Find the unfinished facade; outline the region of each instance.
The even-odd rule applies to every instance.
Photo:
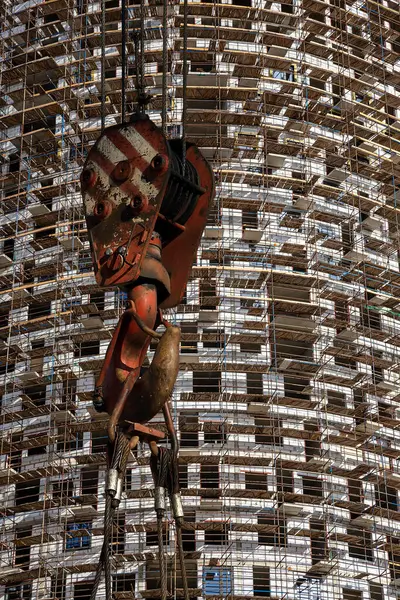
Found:
[[[162,29],[163,5],[159,0],[128,5],[127,113],[135,110],[135,53],[132,38],[141,10],[145,18],[145,89],[153,97],[147,113],[160,124],[163,69],[168,69],[168,136],[180,136],[182,119],[182,63],[187,53],[186,130],[188,140],[198,144],[215,169],[217,194],[184,300],[169,318],[182,326],[181,369],[173,399],[174,416],[180,432],[180,472],[185,511],[184,546],[192,598],[229,598],[268,597],[277,600],[397,600],[400,586],[399,431],[400,286],[398,205],[400,162],[400,12],[396,0],[228,0],[224,3],[188,1],[188,48],[183,47],[183,1],[168,5],[167,28]],[[105,0],[105,35],[101,35],[101,3],[82,0],[3,0],[0,10],[0,388],[1,400],[0,485],[1,495],[0,598],[7,600],[88,600],[99,557],[103,529],[106,420],[92,410],[93,385],[125,299],[116,289],[99,289],[95,283],[80,196],[79,175],[86,153],[99,134],[101,119],[101,44],[105,44],[105,124],[119,123],[121,108],[121,0]],[[113,582],[116,598],[158,598],[157,534],[147,447],[140,447],[129,465],[123,500],[112,532]],[[182,584],[176,563],[174,527],[167,521],[164,536],[170,558],[169,589],[179,597]],[[163,55],[163,36],[167,36],[167,56]]]

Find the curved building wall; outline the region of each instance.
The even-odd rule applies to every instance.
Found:
[[[215,168],[217,194],[184,300],[169,317],[182,326],[181,367],[173,399],[174,418],[181,434],[180,470],[185,510],[184,547],[192,598],[211,597],[233,598],[267,597],[282,600],[396,600],[400,575],[399,422],[400,271],[398,214],[400,143],[400,17],[398,1],[238,0],[234,3],[188,2],[186,135],[200,146]],[[123,294],[113,289],[99,290],[94,280],[78,182],[84,156],[99,134],[101,113],[100,74],[102,36],[100,3],[69,0],[4,0],[1,7],[0,62],[0,382],[1,404],[0,481],[0,597],[9,600],[88,600],[102,544],[104,500],[106,421],[90,408],[94,382],[124,302]],[[113,575],[116,598],[159,598],[155,518],[147,448],[141,446],[129,465],[125,494],[113,529]],[[167,127],[169,137],[181,135],[183,2],[167,6],[168,88]],[[106,125],[118,122],[121,109],[121,11],[117,0],[105,0]],[[144,2],[146,89],[152,96],[149,115],[159,125],[163,70],[162,39],[162,5],[157,1]],[[175,552],[174,526],[168,519],[165,528],[171,593],[182,588]],[[135,103],[135,58],[130,36],[126,99],[130,113]],[[129,33],[138,27],[140,6],[129,5]]]

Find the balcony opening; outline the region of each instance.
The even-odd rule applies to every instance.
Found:
[[[286,523],[284,519],[271,515],[261,515],[257,517],[257,519],[259,525],[265,526],[265,531],[258,531],[258,543],[261,545],[266,545],[276,547],[286,547],[287,540]]]
[[[77,379],[69,377],[63,381],[62,394],[62,401],[69,403],[75,403],[77,391]],[[70,410],[75,411],[71,406]]]
[[[310,530],[314,533],[315,537],[311,537],[311,547],[312,565],[314,565],[321,561],[326,559],[327,553],[327,548],[325,526],[323,522],[315,520],[310,520]]]
[[[364,499],[362,482],[360,480],[352,479],[348,479],[348,491],[349,501],[357,504],[362,503]]]
[[[118,515],[113,522],[113,529],[111,543],[111,549],[113,555],[123,555],[125,550],[125,515]]]
[[[386,509],[392,510],[398,512],[398,494],[396,489],[388,486],[387,487],[386,483],[383,483],[375,485],[375,496],[376,506],[381,508]]]
[[[180,447],[198,447],[199,443],[199,439],[198,430],[199,428],[198,415],[181,413],[180,420]],[[186,426],[190,431],[184,431]]]
[[[299,378],[288,377],[284,376],[284,391],[286,397],[305,400],[309,400],[309,394],[304,391],[305,388],[309,386],[309,381]]]
[[[44,303],[33,303],[29,304],[28,313],[28,320],[30,320],[50,315],[51,313],[51,302],[46,302]]]
[[[90,600],[91,594],[93,588],[94,580],[89,580],[91,581],[87,581],[75,583],[73,587],[74,591],[73,600]]]
[[[373,561],[372,536],[367,530],[352,528],[347,529],[347,534],[354,537],[358,538],[357,542],[348,542],[349,556],[355,558],[359,560],[369,561]]]
[[[88,495],[94,496],[94,503],[91,505],[97,508],[98,483],[99,481],[99,472],[98,468],[94,467],[86,467],[81,470],[81,493],[83,496]]]
[[[153,546],[158,546],[158,534],[157,530],[153,530],[155,531],[147,531],[146,534],[146,546],[150,547]],[[169,529],[165,529],[165,527],[164,526],[163,533],[163,538],[164,546],[168,546],[170,542],[170,538]]]
[[[98,454],[103,453],[107,451],[108,443],[108,439],[107,435],[105,431],[99,431],[97,432],[93,431],[91,435],[92,445],[92,454]]]
[[[58,482],[52,483],[52,496],[53,500],[60,500],[59,505],[69,505],[69,500],[73,497],[74,493],[74,483],[72,479],[62,479]]]
[[[363,600],[363,595],[361,591],[360,590],[356,590],[349,588],[343,588],[343,600]]]
[[[328,406],[343,408],[346,408],[346,396],[344,393],[331,390],[327,390],[327,394]]]
[[[20,153],[13,153],[9,155],[9,172],[11,173],[20,171],[21,163]]]
[[[252,372],[246,372],[246,382],[247,394],[258,395],[263,395],[263,377],[262,373]]]
[[[207,422],[207,420],[204,424],[204,442],[206,443],[223,444],[227,442],[227,437],[224,423]]]
[[[248,490],[266,492],[268,488],[267,483],[267,478],[266,474],[262,473],[245,473],[245,489]]]
[[[221,392],[221,372],[200,371],[200,372],[193,371],[193,392],[197,393],[200,392]]]
[[[40,480],[32,480],[30,481],[16,483],[15,490],[15,505],[18,506],[25,504],[39,502],[40,484]]]
[[[210,529],[206,529],[204,533],[205,543],[206,545],[225,546],[227,545],[229,540],[228,533],[228,528],[227,523],[219,523],[215,528],[213,527]]]
[[[11,447],[10,452],[8,456],[9,464],[10,468],[17,472],[21,472],[22,462],[22,449],[12,448],[15,445],[19,444],[22,440],[22,434],[13,434],[12,436]]]
[[[180,487],[183,488],[187,489],[188,487],[188,465],[186,464],[179,464],[178,469]]]
[[[4,254],[13,261],[14,256],[15,240],[14,238],[11,239],[7,239],[4,241],[3,248],[3,254]]]
[[[360,314],[361,318],[361,322],[364,327],[368,329],[381,330],[381,315],[375,310],[369,309],[368,307],[364,306]]]
[[[32,588],[31,584],[21,584],[17,585],[13,585],[5,587],[5,600],[31,600],[32,596]]]
[[[158,562],[153,560],[149,560],[146,562],[145,573],[146,587],[148,591],[153,590],[160,590],[160,572]],[[176,589],[183,589],[183,584],[180,569],[176,570],[174,567],[174,559],[168,559],[166,565],[167,573],[176,573],[176,577],[169,579],[169,597],[176,597]],[[186,559],[185,561],[186,565],[187,579],[189,590],[198,588],[198,577],[197,562],[192,560]],[[147,594],[147,596],[156,598],[160,596],[152,596],[151,594]],[[190,597],[190,600],[197,600],[197,597]]]
[[[100,351],[100,340],[91,340],[87,341],[80,342],[74,350],[74,358],[78,358],[87,356],[98,355]]]
[[[293,482],[293,471],[283,468],[279,465],[277,465],[276,470],[276,475],[277,491],[283,493],[293,493],[294,489]]]
[[[341,227],[342,235],[343,250],[344,254],[352,250],[354,246],[354,229],[352,221],[342,223]]]
[[[339,333],[348,326],[350,321],[350,317],[349,306],[347,302],[343,301],[335,301],[335,319],[338,321],[337,326],[337,332]]]
[[[245,353],[260,354],[261,352],[261,343],[251,342],[241,342],[240,345],[240,352]]]
[[[258,227],[258,211],[254,210],[243,210],[242,213],[242,222],[243,230],[248,229],[257,229]]]
[[[216,309],[218,305],[217,291],[215,282],[201,281],[199,289],[200,293],[200,310],[207,310]]]
[[[353,357],[345,356],[341,356],[338,355],[334,356],[334,361],[335,365],[344,367],[355,370],[357,369],[357,361],[352,358]]]
[[[200,468],[200,482],[201,488],[216,489],[220,487],[219,469],[219,465],[202,464]]]
[[[281,446],[283,440],[280,432],[282,425],[282,420],[275,418],[255,418],[255,428],[256,426],[255,441],[257,444],[261,444],[273,446]]]
[[[57,444],[57,452],[70,452],[82,449],[83,447],[83,432],[78,431],[73,433],[66,431],[65,427],[58,427],[58,434],[60,438]]]
[[[65,579],[66,577],[64,572],[61,572],[60,574],[51,578],[51,583],[52,597],[58,600],[66,600],[66,584]]]
[[[186,552],[192,552],[196,551],[196,535],[195,530],[190,529],[188,530],[183,529],[182,535],[183,539],[183,550]],[[184,510],[184,521],[189,524],[196,523],[196,514],[195,510]]]
[[[303,494],[315,497],[323,498],[323,480],[309,476],[304,476],[303,474],[302,478],[303,486]]]
[[[383,357],[383,352],[378,350],[373,349],[373,361],[371,365],[371,369],[373,382],[375,385],[379,385],[384,380],[383,369],[383,368],[376,365],[375,360],[378,359],[382,359]]]
[[[198,347],[197,341],[198,329],[197,323],[182,322],[181,327],[181,350],[180,350],[182,354],[196,354]]]
[[[271,591],[270,570],[267,566],[253,566],[253,592],[254,596],[271,597]]]
[[[400,548],[400,538],[393,537],[391,536],[387,536],[387,543],[391,546],[388,552],[390,576],[392,581],[397,581],[400,577],[400,552],[396,548]]]
[[[98,311],[104,311],[105,309],[105,293],[103,292],[97,291],[99,292],[94,292],[90,294],[90,302],[91,304],[95,304]]]
[[[132,597],[135,597],[135,585],[136,577],[134,573],[122,573],[113,575],[112,580],[112,589],[113,593],[121,593],[123,592],[132,594]]]
[[[39,446],[35,444],[33,447],[28,448],[28,456],[36,456],[43,455],[47,453],[47,446],[45,445],[41,445]],[[33,435],[29,435],[27,439],[32,439],[33,441],[37,437],[37,433]]]
[[[376,583],[369,582],[369,586],[370,600],[384,600],[384,598],[383,585]]]
[[[321,443],[319,439],[305,439],[305,448],[306,462],[317,456],[321,456]],[[304,425],[304,430],[309,433],[314,437],[318,437],[319,432],[320,430],[318,425],[316,424],[306,422]]]
[[[208,348],[223,349],[225,345],[225,335],[224,330],[218,329],[204,328],[202,334],[203,348]]]
[[[14,563],[15,567],[20,568],[24,570],[29,570],[30,564],[30,552],[31,548],[30,544],[24,545],[23,546],[24,542],[19,540],[30,537],[32,534],[32,527],[24,527],[26,528],[16,529],[16,535],[15,556]]]

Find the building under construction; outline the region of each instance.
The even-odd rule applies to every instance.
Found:
[[[164,2],[145,0],[122,7],[120,0],[2,0],[0,29],[0,300],[1,488],[0,597],[6,600],[88,600],[102,548],[107,434],[105,416],[92,410],[94,383],[126,298],[116,288],[100,289],[94,278],[79,183],[83,162],[103,126],[118,123],[136,109],[139,49],[149,117],[175,139],[185,130],[187,140],[196,143],[215,169],[216,197],[183,301],[167,317],[182,327],[180,371],[172,402],[181,445],[179,468],[185,511],[183,544],[191,598],[271,598],[277,600],[397,600],[400,596],[400,436],[396,433],[400,424],[400,289],[398,196],[400,189],[400,10],[397,0],[247,0]],[[129,462],[123,498],[114,522],[111,546],[114,598],[160,598],[156,522],[148,447],[140,445]],[[168,515],[163,526],[170,597],[182,597],[182,580],[176,550],[176,531]]]

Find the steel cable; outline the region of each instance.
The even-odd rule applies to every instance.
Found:
[[[104,549],[103,560],[105,576],[106,600],[111,600],[112,587],[111,580],[111,565],[110,546],[113,522],[114,510],[112,506],[112,499],[110,495],[107,495],[106,502],[105,519],[104,536],[103,547]]]
[[[101,578],[103,567],[105,571],[106,587],[106,596],[107,600],[111,599],[111,591],[107,597],[108,590],[111,590],[110,555],[110,550],[109,546],[111,529],[112,529],[113,511],[111,502],[112,502],[111,496],[107,495],[106,499],[104,519],[104,531],[103,544],[99,562],[97,567],[96,574],[90,598],[90,600],[96,600],[97,591]]]
[[[145,60],[144,39],[145,35],[144,20],[145,13],[144,8],[144,0],[141,0],[140,5],[140,23],[141,27],[140,34],[140,52],[141,64],[140,83],[142,100],[141,101],[141,112],[144,112],[145,106]]]
[[[186,566],[184,558],[183,542],[182,535],[182,521],[179,519],[175,519],[177,539],[178,550],[181,570],[181,574],[183,586],[184,596],[185,600],[189,600],[189,591],[187,579]]]
[[[161,596],[161,600],[166,600],[168,594],[167,583],[167,577],[165,559],[164,553],[163,532],[163,517],[157,517],[157,526],[158,544],[159,558],[160,576]]]
[[[184,0],[183,30],[183,67],[182,90],[182,151],[183,173],[185,176],[186,156],[186,131],[187,109],[187,55],[188,33],[187,29],[188,11],[188,0]]]
[[[101,131],[103,132],[105,125],[105,36],[105,29],[106,25],[105,14],[105,0],[101,0]]]
[[[160,493],[164,494],[169,482],[169,477],[171,461],[171,456],[170,451],[164,448],[159,448],[156,456],[152,454],[151,456],[150,465],[154,481],[157,495],[157,487]],[[159,508],[156,503],[157,523],[158,547],[160,575],[161,600],[166,600],[168,594],[167,581],[167,576],[164,553],[163,532],[163,520],[165,516],[165,507]]]
[[[136,110],[140,113],[140,100],[141,94],[140,79],[139,50],[139,35],[137,31],[135,31],[133,37],[134,46],[135,52],[135,81],[136,85],[137,105]]]
[[[106,600],[112,600],[112,587],[110,546],[115,510],[119,504],[119,499],[116,499],[114,494],[110,490],[106,489],[106,498],[104,518],[104,531],[103,544],[90,598],[90,600],[96,600],[98,588],[101,578],[101,574],[104,567],[105,578]],[[121,486],[125,476],[126,468],[130,452],[130,447],[129,442],[123,433],[118,430],[117,437],[113,446],[113,452],[108,471],[113,470],[118,470],[118,477],[121,481]]]
[[[122,39],[121,54],[122,67],[121,80],[121,123],[124,123],[126,118],[126,58],[126,0],[122,0],[121,10],[122,16],[122,24],[121,35]]]
[[[167,75],[168,65],[167,26],[167,22],[168,0],[164,0],[163,5],[163,16],[162,29],[163,41],[162,56],[163,62],[162,85],[162,111],[161,115],[162,119],[162,130],[165,136],[167,132]]]

